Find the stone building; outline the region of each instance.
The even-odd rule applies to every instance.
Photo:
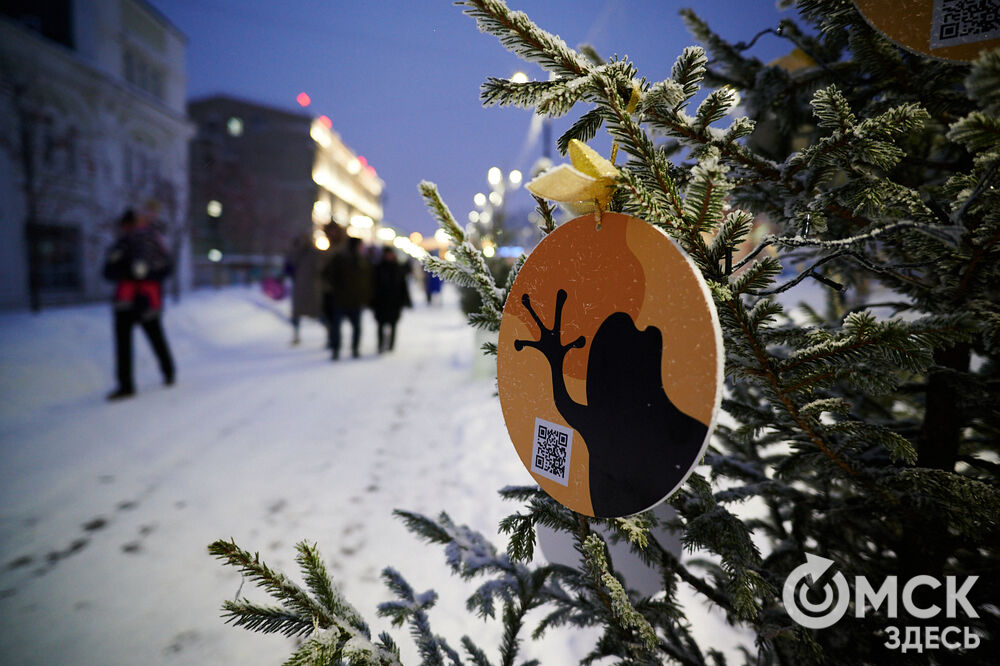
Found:
[[[185,115],[186,79],[185,68],[186,38],[163,15],[142,0],[4,0],[0,9],[0,307],[31,307],[103,298],[111,289],[100,277],[104,250],[113,237],[114,222],[126,207],[155,209],[163,232],[178,260],[173,286],[183,289],[190,281],[190,256],[187,235],[188,142],[194,131]]]
[[[355,235],[370,238],[382,220],[381,197],[384,185],[369,165],[344,144],[325,116],[315,118],[302,111],[289,111],[224,95],[215,95],[189,102],[188,113],[198,130],[191,146],[190,209],[197,284],[252,279],[280,269],[281,259],[295,236],[310,233],[318,247],[325,247],[327,240],[324,230],[331,220]]]

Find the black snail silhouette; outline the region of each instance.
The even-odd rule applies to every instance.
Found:
[[[561,288],[557,293],[553,327],[546,327],[532,307],[528,294],[522,295],[522,302],[539,328],[539,340],[514,340],[515,351],[529,346],[540,351],[550,363],[555,406],[568,424],[584,437],[589,454],[589,488],[594,515],[601,517],[629,515],[652,506],[679,483],[699,454],[707,432],[705,425],[677,409],[665,393],[661,377],[662,336],[659,329],[651,325],[640,332],[627,312],[615,312],[604,320],[594,335],[589,354],[586,381],[586,405],[575,402],[567,391],[563,375],[563,362],[568,350],[584,348],[586,341],[582,335],[564,346],[561,341],[561,319],[567,293]]]

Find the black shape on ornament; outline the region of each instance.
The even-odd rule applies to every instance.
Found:
[[[516,351],[529,347],[539,350],[549,362],[555,406],[568,424],[584,437],[589,453],[589,481],[592,506],[596,517],[630,516],[655,504],[680,482],[699,456],[707,431],[705,425],[677,409],[664,391],[661,375],[662,333],[654,325],[640,331],[627,313],[617,312],[608,316],[595,333],[589,353],[586,382],[587,405],[578,404],[568,393],[563,375],[563,361],[569,350],[583,348],[587,342],[582,335],[567,345],[561,344],[561,318],[568,293],[561,288],[557,293],[555,315],[552,328],[546,327],[532,307],[527,293],[522,296],[522,302],[539,328],[539,340],[514,340]]]

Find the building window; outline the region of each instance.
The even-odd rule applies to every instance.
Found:
[[[164,70],[137,51],[126,46],[123,51],[123,74],[126,81],[136,87],[162,101],[165,96],[165,74]]]
[[[123,56],[124,62],[123,68],[124,70],[124,78],[131,83],[136,81],[136,65],[134,57],[131,50],[125,49]]]
[[[80,229],[74,226],[62,226],[47,224],[37,224],[31,249],[38,272],[39,288],[43,290],[79,290],[81,285]]]
[[[134,136],[123,145],[123,167],[122,174],[124,184],[130,187],[141,189],[150,187],[161,179],[163,168],[162,156],[156,151],[155,146],[149,139],[141,136]]]
[[[38,162],[46,177],[53,176],[75,176],[77,172],[78,133],[75,127],[62,124],[58,125],[47,115],[40,118],[32,129],[34,130]]]
[[[75,128],[70,128],[67,133],[64,142],[65,155],[64,164],[64,172],[68,175],[76,175],[78,166],[78,148],[77,133]]]
[[[164,100],[164,76],[162,70],[153,67],[150,71],[149,78],[150,91],[157,99]]]
[[[4,0],[0,5],[0,15],[5,15],[26,28],[36,32],[47,38],[72,49],[75,48],[73,30],[73,0],[46,0],[42,2],[35,0]]]
[[[125,145],[123,152],[123,179],[126,184],[132,184],[134,180],[133,153],[130,145]]]

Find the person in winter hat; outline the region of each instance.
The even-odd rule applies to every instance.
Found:
[[[173,262],[160,235],[149,225],[148,212],[138,215],[129,208],[121,217],[119,223],[119,236],[107,251],[103,273],[105,278],[116,283],[113,297],[116,369],[118,387],[106,397],[111,401],[134,396],[132,329],[137,323],[143,329],[156,357],[166,385],[172,385],[175,380],[175,366],[161,323],[163,303],[162,281],[172,272]]]

